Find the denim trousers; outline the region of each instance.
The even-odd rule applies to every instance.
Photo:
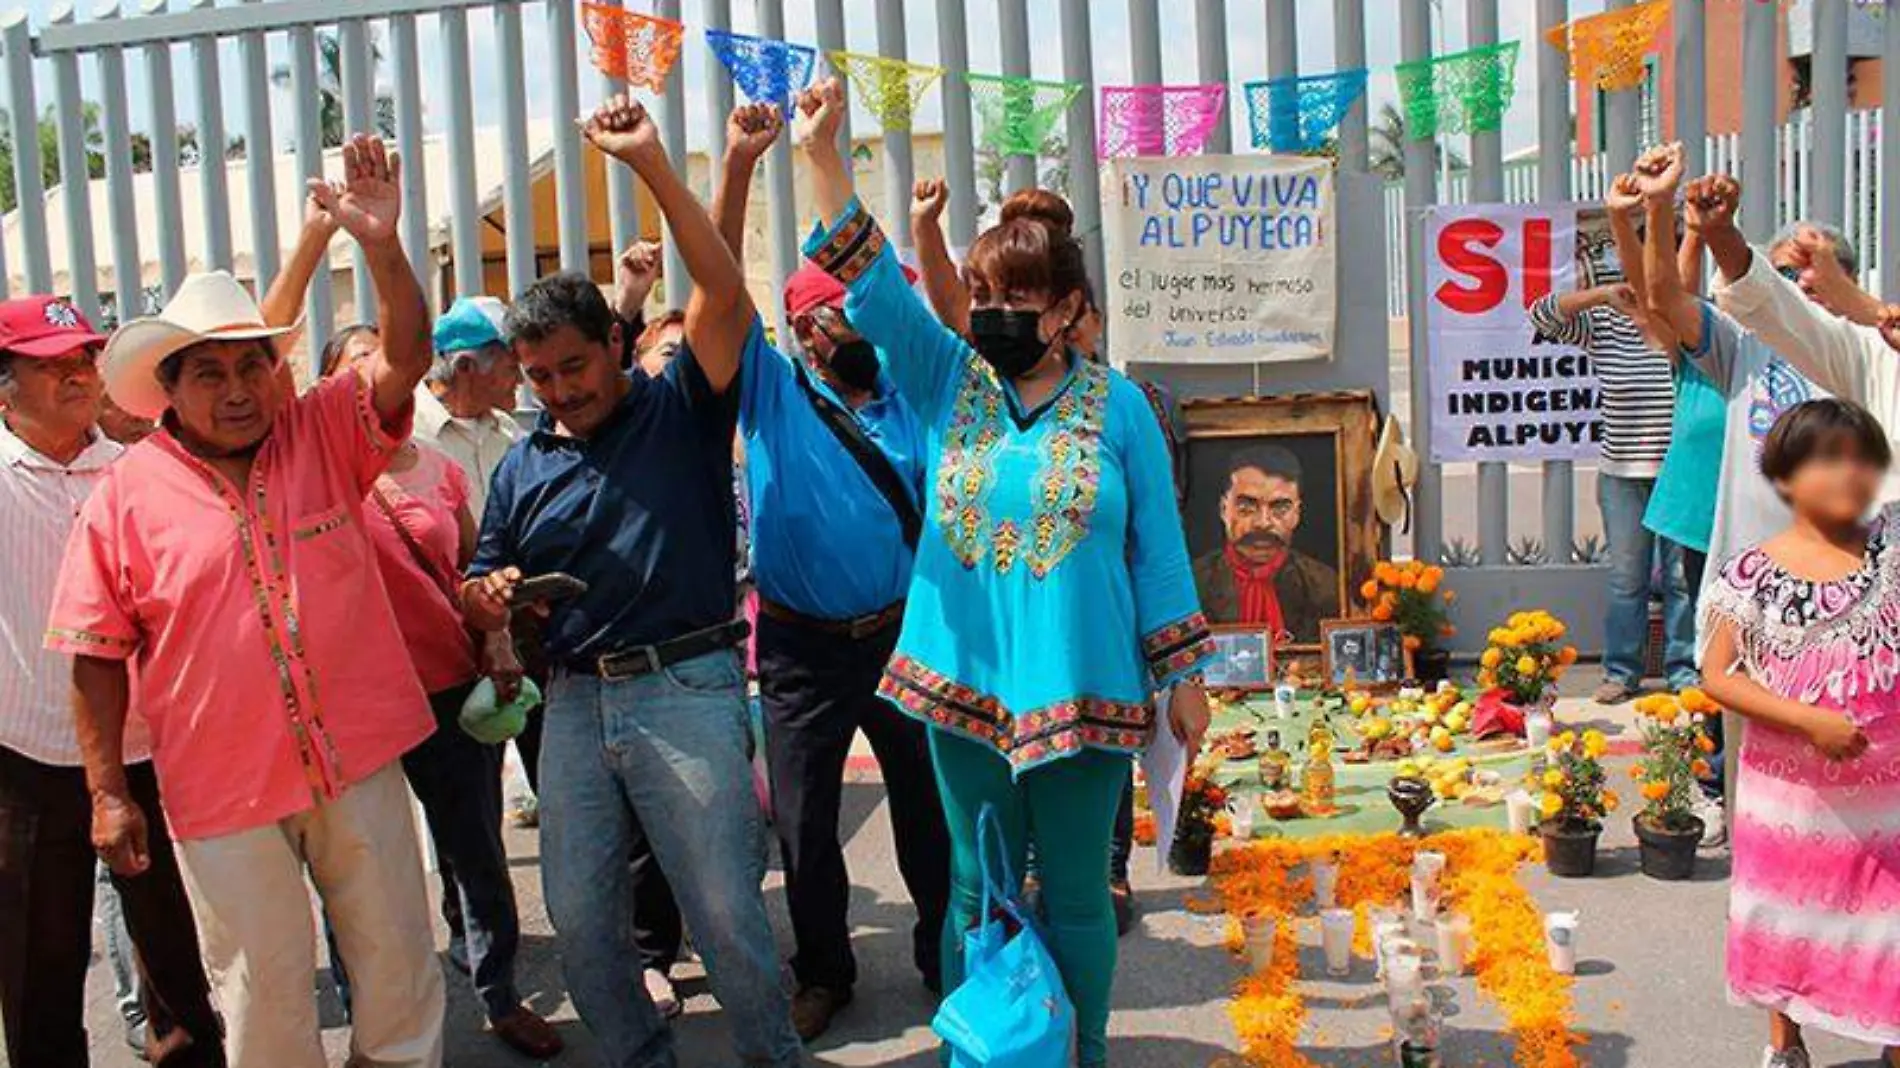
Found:
[[[616,1068],[672,1068],[677,1063],[671,1033],[646,995],[634,940],[629,859],[636,813],[660,865],[668,874],[732,1031],[740,1063],[750,1068],[788,1068],[801,1063],[802,1048],[791,1022],[774,939],[763,900],[763,820],[752,784],[749,721],[742,668],[737,653],[721,651],[670,665],[657,672],[617,682],[558,670],[550,685],[539,766],[541,829],[546,898],[564,974],[580,1017],[598,1041],[606,1064]]]
[[[1664,658],[1666,681],[1673,687],[1691,685],[1698,677],[1695,665],[1694,598],[1685,578],[1682,546],[1651,533],[1642,523],[1656,480],[1598,474],[1597,495],[1610,558],[1609,601],[1605,621],[1604,673],[1609,680],[1635,687],[1645,678],[1644,656],[1649,630],[1648,608],[1653,591],[1662,593],[1665,642]],[[1663,583],[1660,591],[1653,590],[1658,573]]]

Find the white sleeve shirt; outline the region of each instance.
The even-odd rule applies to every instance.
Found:
[[[491,411],[480,417],[469,419],[454,417],[424,383],[417,390],[413,436],[417,440],[435,447],[452,458],[468,477],[470,488],[469,508],[479,527],[494,471],[512,444],[525,434],[509,413]]]
[[[67,539],[82,506],[108,467],[124,449],[95,430],[92,442],[71,464],[63,465],[36,452],[0,420],[0,558],[8,578],[0,584],[0,745],[42,764],[69,767],[82,765],[71,698],[71,656],[44,649],[44,636]],[[150,758],[150,739],[145,723],[135,710],[129,713],[124,743],[124,761],[135,764]]]

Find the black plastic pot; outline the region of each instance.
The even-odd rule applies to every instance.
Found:
[[[1575,878],[1591,877],[1594,871],[1600,827],[1592,824],[1546,822],[1539,827],[1545,850],[1546,868],[1552,874],[1560,877]]]
[[[1650,820],[1640,817],[1634,821],[1635,831],[1640,843],[1640,866],[1643,873],[1652,878],[1665,881],[1684,881],[1693,877],[1697,858],[1697,850],[1705,829],[1704,821],[1692,816],[1681,828],[1673,829],[1654,825]]]
[[[1201,877],[1207,874],[1211,861],[1212,837],[1177,837],[1170,846],[1168,862],[1169,868],[1174,874],[1191,877]]]

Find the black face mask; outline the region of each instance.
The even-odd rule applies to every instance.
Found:
[[[835,344],[826,363],[833,375],[848,389],[859,391],[869,391],[875,388],[880,370],[880,364],[875,347],[868,341],[861,338]]]
[[[978,354],[1006,379],[1016,379],[1025,376],[1039,364],[1050,346],[1039,337],[1038,326],[1042,313],[1037,311],[996,308],[978,308],[971,311],[970,328],[972,343]]]

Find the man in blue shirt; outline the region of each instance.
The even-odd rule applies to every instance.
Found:
[[[490,631],[502,627],[526,577],[562,571],[587,583],[586,591],[551,608],[544,633],[552,671],[542,745],[541,816],[544,876],[549,914],[576,1009],[614,1068],[673,1068],[672,1038],[641,982],[641,958],[633,943],[628,859],[635,815],[674,886],[730,1025],[740,1061],[752,1068],[790,1068],[802,1062],[763,901],[762,817],[752,789],[744,674],[737,651],[746,627],[735,622],[732,448],[742,368],[772,357],[737,263],[698,202],[670,166],[653,121],[638,104],[616,96],[592,115],[583,132],[603,152],[635,169],[660,207],[696,286],[685,313],[686,353],[656,378],[620,369],[621,328],[596,285],[577,273],[544,278],[519,296],[507,316],[508,333],[544,412],[532,434],[513,448],[497,469],[463,603],[471,624]]]
[[[759,594],[757,653],[773,804],[787,878],[787,898],[795,936],[793,1022],[801,1037],[810,1041],[850,999],[857,976],[847,914],[850,882],[838,834],[844,769],[855,734],[862,729],[876,754],[888,795],[899,868],[917,908],[912,957],[931,990],[939,986],[939,946],[949,890],[949,843],[923,726],[877,696],[877,686],[898,637],[922,507],[925,443],[923,426],[882,369],[878,352],[844,318],[844,286],[809,264],[789,278],[783,295],[803,360],[766,349],[741,374],[739,409],[750,495],[752,575]],[[712,214],[737,259],[741,257],[745,207],[755,163],[781,131],[777,108],[756,104],[736,109],[728,123],[727,154]]]

